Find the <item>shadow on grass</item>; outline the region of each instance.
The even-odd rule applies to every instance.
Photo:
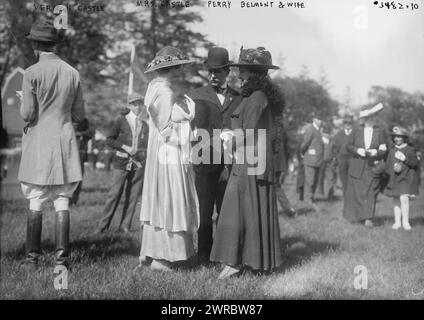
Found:
[[[386,224],[393,224],[394,222],[394,217],[392,216],[377,216],[372,219],[374,226],[382,226]]]
[[[283,251],[283,265],[277,269],[277,272],[283,272],[287,269],[294,267],[301,264],[305,261],[318,254],[326,253],[326,252],[338,249],[339,248],[339,244],[332,243],[313,240],[308,240],[304,238],[300,237],[290,237],[286,238],[281,238],[281,247]]]
[[[312,214],[310,213],[314,213],[316,212],[314,208],[308,207],[301,207],[296,209],[296,213],[298,216]]]
[[[415,217],[410,219],[410,223],[412,226],[417,225],[424,225],[424,217]]]
[[[337,202],[342,201],[343,197],[334,195],[335,196],[330,197],[326,198],[328,197],[314,198],[315,202],[320,203],[333,203]]]
[[[132,237],[115,235],[107,235],[100,238],[82,238],[71,242],[70,247],[73,263],[79,263],[86,259],[94,261],[110,258],[128,255],[138,257],[140,248],[140,242],[136,239]],[[16,260],[21,260],[25,258],[25,246],[24,244],[17,248],[4,254],[5,257]],[[54,243],[50,240],[42,241],[42,248],[43,254],[50,254],[54,253],[55,247]]]
[[[374,226],[382,226],[386,224],[393,224],[394,222],[394,217],[392,216],[378,216],[374,218],[373,219]],[[410,221],[411,226],[418,225],[424,225],[424,217],[413,217],[415,218],[411,218]]]

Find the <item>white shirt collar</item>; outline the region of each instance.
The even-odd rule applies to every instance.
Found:
[[[319,127],[314,123],[311,124],[319,131]]]
[[[405,148],[407,145],[407,143],[404,143],[400,145],[395,145],[396,148],[401,149]]]

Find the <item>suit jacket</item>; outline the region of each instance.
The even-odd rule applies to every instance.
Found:
[[[346,146],[349,140],[349,137],[352,135],[353,131],[349,134],[351,135],[346,135],[344,129],[342,129],[335,135],[334,140],[334,149],[335,155],[339,158],[349,158],[353,155],[346,149]]]
[[[125,170],[127,166],[130,161],[130,157],[122,148],[123,144],[124,145],[132,146],[133,142],[133,137],[131,128],[126,118],[127,112],[121,114],[113,123],[107,133],[107,137],[106,141],[107,145],[116,151],[114,159],[114,167],[117,169]],[[148,141],[148,130],[149,130],[147,122],[142,121],[142,127],[138,137],[137,152],[132,158],[140,163],[144,164],[146,156],[147,147]]]
[[[81,168],[78,147],[74,129],[72,122],[81,123],[84,118],[84,105],[78,71],[62,60],[55,54],[43,54],[37,63],[26,69],[23,78],[23,100],[20,110],[21,117],[29,124],[25,128],[22,140],[22,154],[18,176],[18,181],[41,185],[61,185],[82,180]]]
[[[308,166],[315,167],[320,167],[322,163],[324,154],[324,144],[322,140],[322,136],[320,131],[318,130],[311,123],[306,129],[300,149],[304,157],[303,160],[303,164]]]
[[[231,128],[231,121],[230,119],[231,115],[240,103],[242,98],[239,92],[228,86],[226,91],[224,103],[222,105],[215,91],[210,84],[207,86],[193,90],[191,97],[196,104],[195,117],[192,123],[199,128],[207,129],[212,137],[213,129],[219,129],[221,130],[225,127],[229,129]]]
[[[206,129],[212,139],[213,134],[213,129],[217,129],[221,130],[225,128],[231,129],[231,115],[240,103],[242,99],[242,97],[239,92],[228,86],[226,92],[224,102],[222,106],[214,89],[209,85],[192,91],[191,96],[195,103],[195,116],[192,122],[192,125],[198,128]],[[211,146],[211,164],[212,160],[213,149]],[[214,166],[207,166],[210,170]],[[201,165],[202,167],[206,166]]]
[[[357,148],[365,148],[364,133],[364,125],[359,126],[354,128],[352,133],[349,135],[349,139],[346,148],[352,155],[352,157],[349,161],[349,175],[360,180],[365,170],[374,169],[379,161],[383,160],[387,153],[387,146],[385,134],[383,130],[377,126],[373,126],[373,131],[371,143],[369,149],[375,149],[378,151],[376,156],[371,157],[370,155],[363,157],[359,156],[357,152]]]
[[[324,140],[324,137],[328,139],[328,143],[323,141],[324,145],[323,157],[323,161],[326,162],[332,161],[336,155],[334,143],[334,138],[329,135],[324,133],[325,134],[322,134]]]

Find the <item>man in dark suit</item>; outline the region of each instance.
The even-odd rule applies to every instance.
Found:
[[[319,169],[323,161],[324,145],[320,129],[322,122],[318,117],[314,116],[311,124],[306,129],[300,149],[303,159],[305,179],[304,186],[304,199],[306,203],[316,209],[315,205],[313,204],[315,191],[317,186]]]
[[[144,112],[143,97],[135,93],[129,96],[128,103],[128,108],[124,111],[113,124],[107,136],[106,142],[108,146],[116,151],[115,156],[114,169],[111,189],[110,189],[104,209],[104,215],[99,224],[97,232],[102,233],[108,229],[115,213],[125,187],[125,201],[118,229],[126,233],[131,230],[131,224],[136,208],[137,202],[141,197],[144,175],[144,168],[148,139],[148,125],[143,118]]]
[[[208,71],[208,76],[209,84],[204,87],[194,90],[191,95],[196,105],[195,116],[193,123],[197,128],[201,128],[208,131],[211,143],[214,136],[214,130],[220,130],[230,126],[230,116],[242,100],[241,95],[227,84],[227,80],[230,70],[229,54],[225,48],[215,47],[209,51],[205,64]],[[199,199],[200,213],[200,224],[198,232],[198,255],[199,263],[208,263],[212,244],[212,237],[213,227],[212,220],[214,205],[216,205],[216,209],[219,214],[229,173],[229,169],[228,165],[224,165],[223,156],[220,163],[213,163],[213,153],[220,152],[223,150],[215,150],[211,147],[210,158],[208,163],[200,163],[194,167],[196,174],[196,187]],[[215,135],[221,133],[216,131]]]
[[[346,115],[343,120],[343,129],[338,132],[335,136],[333,141],[334,149],[337,159],[337,163],[340,179],[342,183],[343,193],[344,195],[346,190],[347,184],[349,163],[349,159],[353,156],[346,148],[350,136],[352,132],[353,126],[353,117],[350,115]]]
[[[331,135],[332,128],[330,123],[324,123],[322,131],[322,137],[324,145],[323,160],[319,171],[318,188],[318,193],[322,195],[326,200],[334,200],[334,193],[337,181],[336,166],[333,137]]]
[[[288,163],[289,159],[288,146],[288,138],[286,133],[283,127],[282,119],[276,119],[276,129],[278,138],[275,144],[273,152],[274,152],[274,169],[276,173],[276,192],[277,200],[284,214],[285,214],[289,217],[296,217],[296,210],[291,206],[290,202],[285,193],[283,185],[288,172]]]

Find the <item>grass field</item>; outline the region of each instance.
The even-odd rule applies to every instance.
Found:
[[[129,235],[114,233],[95,236],[94,231],[101,216],[110,179],[106,172],[86,173],[81,201],[71,211],[72,270],[68,278],[68,290],[58,290],[54,288],[53,230],[54,212],[52,206],[45,210],[43,225],[43,255],[40,271],[30,272],[23,266],[26,219],[25,215],[27,203],[22,198],[18,185],[10,183],[3,186],[3,211],[1,235],[1,284],[0,299],[424,299],[424,205],[423,188],[420,196],[411,204],[411,224],[413,228],[410,232],[391,230],[393,221],[391,200],[380,195],[377,211],[376,227],[372,229],[350,224],[342,218],[342,201],[319,201],[320,212],[305,212],[293,220],[280,215],[281,240],[285,261],[283,267],[270,275],[257,275],[246,273],[236,278],[217,280],[221,266],[210,267],[182,266],[172,273],[153,272],[146,267],[133,273],[133,268],[137,265],[140,245],[140,232]],[[358,290],[354,288],[355,268],[358,264],[366,267],[368,279],[367,289]],[[294,192],[294,180],[288,179],[286,187],[290,199],[296,199]],[[132,225],[137,227],[137,217]]]

